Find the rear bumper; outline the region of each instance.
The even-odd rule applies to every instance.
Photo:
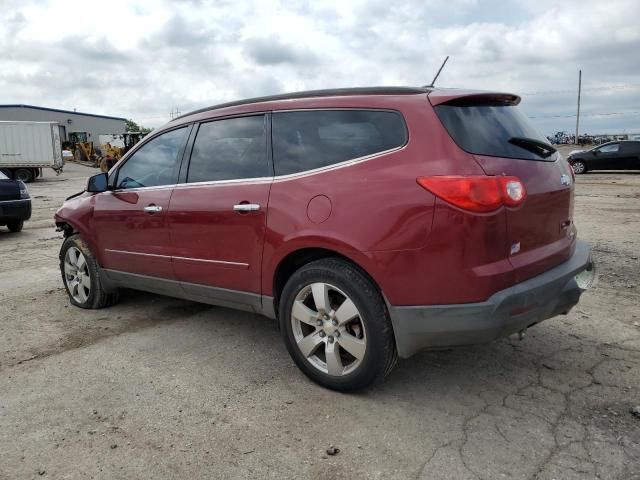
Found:
[[[20,200],[12,200],[0,201],[0,224],[4,224],[6,222],[24,220],[28,220],[31,216],[31,199],[24,199]]]
[[[572,258],[542,274],[494,294],[486,301],[477,303],[450,305],[388,307],[393,325],[398,353],[401,358],[407,358],[422,349],[465,345],[488,342],[512,334],[556,315],[567,313],[577,304],[580,296],[584,290],[582,281],[580,287],[575,277],[581,272],[588,271],[594,275],[589,246],[584,241],[578,241]]]

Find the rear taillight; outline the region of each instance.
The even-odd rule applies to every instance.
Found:
[[[526,193],[524,185],[517,177],[509,176],[432,176],[430,177],[417,177],[417,183],[421,186],[447,202],[462,209],[479,213],[485,213],[493,211],[505,206],[513,208],[521,205],[525,201]]]
[[[22,199],[26,199],[30,198],[26,185],[21,181],[19,181],[19,185],[20,197]]]

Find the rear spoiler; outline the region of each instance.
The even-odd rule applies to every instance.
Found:
[[[436,89],[428,94],[428,99],[433,106],[441,105],[462,106],[470,106],[493,105],[497,106],[510,105],[517,105],[521,102],[521,97],[508,93],[485,92],[477,91],[470,91],[451,89]]]

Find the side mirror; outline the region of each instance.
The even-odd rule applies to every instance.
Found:
[[[88,178],[86,189],[87,192],[96,193],[104,192],[108,190],[108,177],[107,173],[101,173]]]
[[[599,153],[599,150],[593,150],[593,153],[596,157]]]

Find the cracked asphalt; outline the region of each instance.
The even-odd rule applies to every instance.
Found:
[[[337,394],[314,385],[296,369],[281,342],[275,323],[256,315],[129,291],[116,307],[91,312],[71,307],[63,290],[57,263],[61,236],[53,230],[52,214],[65,197],[81,189],[92,169],[70,163],[59,178],[50,173],[30,186],[35,213],[21,235],[0,231],[0,479],[45,478],[90,478],[113,479],[153,478],[482,479],[640,479],[640,420],[630,412],[640,401],[640,174],[593,173],[578,178],[575,217],[580,236],[592,245],[600,279],[569,315],[557,317],[531,329],[522,342],[513,337],[489,344],[453,350],[421,353],[400,363],[385,383],[361,394]],[[338,455],[326,455],[331,445],[339,449]]]

